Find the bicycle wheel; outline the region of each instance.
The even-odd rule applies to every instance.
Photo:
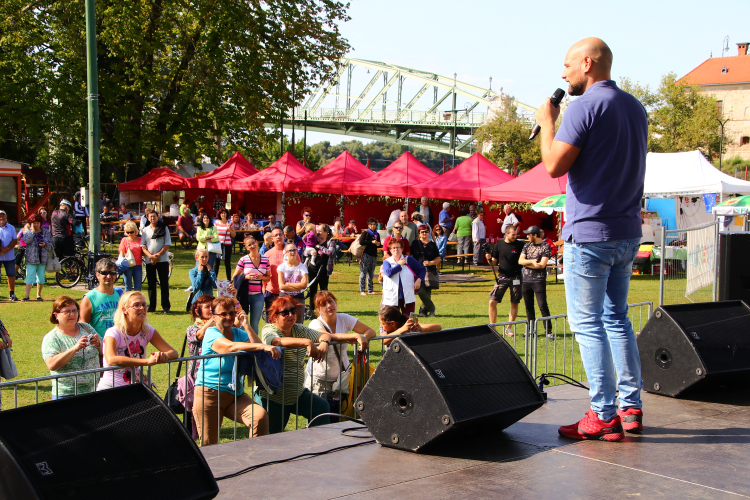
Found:
[[[18,270],[16,272],[16,279],[19,280],[23,280],[25,283],[26,273],[26,266],[25,257],[24,257],[21,262],[18,266]]]
[[[55,273],[55,277],[56,283],[63,288],[72,288],[80,281],[84,273],[85,267],[82,261],[75,257],[65,257],[60,261],[61,269]]]

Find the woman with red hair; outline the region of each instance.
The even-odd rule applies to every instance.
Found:
[[[268,311],[268,323],[263,328],[260,336],[263,343],[272,346],[284,347],[283,357],[284,371],[283,388],[270,395],[262,388],[256,392],[255,399],[269,414],[269,434],[282,432],[292,412],[296,412],[310,420],[316,416],[330,411],[329,403],[324,398],[312,394],[309,390],[304,388],[304,364],[306,353],[315,361],[324,361],[332,335],[328,333],[322,333],[301,324],[296,323],[298,302],[294,297],[282,296],[274,301]],[[316,426],[330,423],[329,417],[320,417],[312,425]]]
[[[312,209],[309,207],[304,207],[301,212],[303,220],[297,222],[295,230],[297,235],[301,237],[306,234],[305,226],[310,223],[315,224],[312,220]]]

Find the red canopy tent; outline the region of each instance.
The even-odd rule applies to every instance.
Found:
[[[408,192],[410,198],[425,196],[441,199],[453,199],[471,201],[483,199],[480,192],[485,188],[510,181],[513,177],[496,166],[479,153],[475,154],[444,174],[422,183],[415,185],[409,186]]]
[[[286,152],[282,157],[266,168],[255,175],[238,181],[233,184],[232,190],[249,191],[263,191],[280,192],[284,191],[285,183],[308,175],[312,174],[312,171],[302,165],[290,152]]]
[[[407,197],[409,186],[422,183],[438,176],[439,175],[428,168],[407,151],[389,166],[377,173],[361,181],[345,185],[344,195],[370,195],[400,197]]]
[[[323,168],[308,175],[285,183],[285,191],[310,192],[330,194],[344,194],[347,185],[372,176],[374,173],[351,155],[348,151],[345,151]]]
[[[140,178],[124,183],[120,183],[118,187],[119,191],[179,191],[188,188],[187,179],[167,168],[157,168],[150,171]]]
[[[207,174],[187,179],[189,189],[211,189],[224,191],[235,190],[235,183],[259,172],[245,157],[237,152],[219,167]]]
[[[567,175],[554,179],[549,176],[542,162],[524,174],[510,181],[497,186],[481,189],[481,200],[536,203],[549,196],[566,193]]]

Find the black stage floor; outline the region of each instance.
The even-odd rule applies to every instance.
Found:
[[[717,499],[750,497],[750,390],[719,393],[689,400],[667,398],[643,393],[645,430],[642,435],[626,435],[626,440],[620,443],[573,441],[560,438],[557,433],[558,426],[571,423],[583,416],[588,404],[587,391],[570,386],[549,388],[549,401],[543,407],[501,433],[469,441],[432,455],[413,454],[372,444],[313,458],[266,467],[239,477],[219,482],[221,499],[273,498],[321,499],[326,498],[534,498],[644,498]],[[339,423],[320,427],[208,447],[202,450],[216,477],[256,464],[355,443],[356,439],[340,435],[341,428],[356,426],[352,423]]]

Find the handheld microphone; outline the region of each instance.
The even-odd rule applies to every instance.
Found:
[[[559,88],[553,93],[550,99],[553,106],[558,107],[561,101],[565,95],[565,91]],[[529,140],[533,140],[537,136],[540,131],[540,127],[537,123],[532,130],[530,135]]]

